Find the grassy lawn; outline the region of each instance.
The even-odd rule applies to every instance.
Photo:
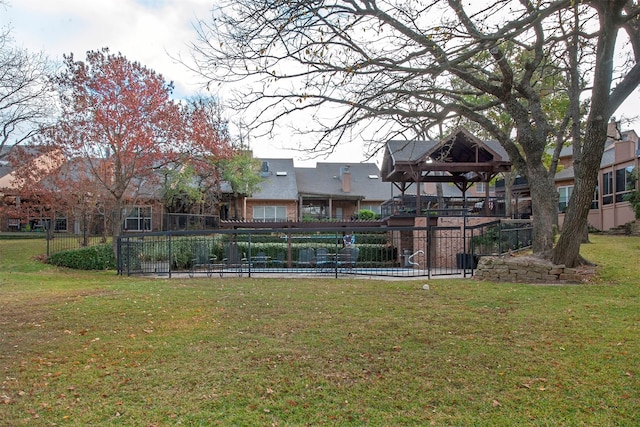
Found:
[[[589,285],[541,286],[444,279],[432,280],[428,291],[422,289],[423,281],[386,281],[351,279],[167,278],[160,279],[119,277],[112,272],[78,272],[53,268],[30,258],[43,250],[45,241],[0,241],[0,426],[104,425],[139,426],[259,426],[338,425],[575,426],[640,425],[640,238],[592,236],[592,244],[584,245],[582,254],[601,265],[598,278]]]

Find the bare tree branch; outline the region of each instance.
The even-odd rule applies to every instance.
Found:
[[[13,46],[9,32],[5,29],[0,36],[0,158],[4,157],[8,151],[5,147],[19,144],[30,139],[41,132],[43,128],[50,125],[55,115],[55,94],[49,78],[50,72],[50,63],[44,54],[40,53],[33,54]]]

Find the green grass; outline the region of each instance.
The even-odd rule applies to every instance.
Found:
[[[169,278],[159,279],[120,277],[111,272],[76,272],[43,265],[30,257],[42,252],[44,241],[0,241],[0,425],[227,426],[367,425],[586,426],[638,425],[640,421],[640,301],[638,285],[640,274],[640,238],[592,236],[593,243],[583,246],[582,254],[600,264],[598,279],[587,285],[543,286],[444,279],[430,280],[430,291],[422,290],[423,281],[386,281],[351,279]]]

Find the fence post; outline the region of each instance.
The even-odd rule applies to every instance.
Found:
[[[87,220],[87,216],[85,211],[83,214],[83,246],[86,247],[88,246]]]
[[[50,227],[47,226],[45,221],[46,243],[46,251],[47,259],[50,255],[50,242],[51,238],[49,230]]]
[[[463,211],[463,234],[462,232],[463,238],[463,254],[467,253],[467,220],[466,197],[466,192],[463,193],[464,201],[463,205],[465,208]],[[463,271],[463,277],[466,278],[467,270],[466,260],[464,258],[467,255],[463,255],[463,265],[462,263]]]
[[[123,271],[122,264],[123,266],[122,253],[122,237],[118,236],[116,240],[116,262],[118,275],[123,275]],[[129,260],[127,260],[127,264],[129,264]]]
[[[342,241],[342,237],[340,232],[336,230],[335,247],[335,259],[333,263],[334,265],[334,276],[337,280],[338,276],[338,267],[340,246],[341,246],[339,242]]]
[[[172,242],[171,235],[169,232],[168,237],[168,257],[169,265],[168,272],[169,278],[171,278],[172,272],[172,259],[173,261],[172,252]]]
[[[251,277],[252,263],[252,256],[251,241],[252,233],[250,232],[248,233],[247,254],[248,274],[249,279]],[[242,262],[242,257],[240,257],[240,265]]]

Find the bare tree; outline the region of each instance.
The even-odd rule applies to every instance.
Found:
[[[54,117],[55,94],[49,78],[50,72],[50,64],[47,57],[42,53],[32,53],[14,46],[8,29],[2,29],[0,36],[0,159],[5,156],[8,150],[4,150],[5,146],[13,146],[28,140],[50,124]]]
[[[640,82],[640,69],[636,61],[638,2],[623,0],[600,1],[548,0],[534,3],[528,0],[500,0],[489,3],[455,1],[398,2],[383,0],[234,0],[213,11],[212,21],[199,21],[199,39],[193,46],[195,69],[212,84],[241,82],[235,107],[256,115],[252,126],[269,134],[284,117],[306,114],[305,126],[319,133],[311,150],[331,150],[345,138],[357,134],[364,140],[383,142],[419,124],[424,129],[460,117],[476,122],[502,144],[516,167],[530,182],[534,217],[534,252],[549,257],[554,244],[552,225],[558,216],[553,179],[561,146],[570,139],[570,133],[585,129],[583,148],[576,167],[576,185],[565,225],[567,231],[584,226],[595,184],[610,115]],[[565,230],[553,260],[571,266],[579,262],[579,246]],[[613,73],[617,36],[624,29],[633,51],[628,61]],[[511,117],[516,134],[514,139],[484,113],[498,107]],[[576,102],[589,96],[589,113],[583,128],[577,125],[571,102]],[[561,91],[570,102],[549,108]],[[567,60],[568,46],[573,46],[580,61]],[[551,147],[556,158],[549,163],[544,160]],[[568,96],[575,79],[579,96]]]

